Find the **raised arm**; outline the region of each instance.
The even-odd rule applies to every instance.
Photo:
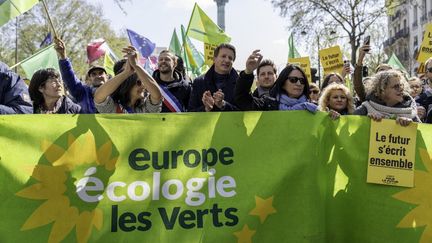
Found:
[[[128,61],[133,69],[134,69],[137,75],[139,80],[141,80],[144,86],[144,87],[150,94],[151,103],[153,104],[157,104],[161,101],[162,97],[162,96],[161,92],[157,83],[153,78],[143,67],[138,64],[138,54],[136,50],[133,46],[125,47],[122,51],[127,55],[128,59]]]
[[[86,87],[78,78],[75,74],[72,65],[70,61],[67,57],[67,53],[65,43],[59,38],[55,37],[55,48],[57,52],[59,59],[59,65],[62,78],[66,86],[69,90],[73,97],[78,101],[80,101],[82,97],[85,92]]]
[[[244,111],[253,110],[254,99],[250,90],[253,83],[254,77],[253,73],[258,67],[263,57],[259,52],[259,50],[255,50],[248,58],[246,62],[246,66],[245,70],[241,72],[238,79],[236,83],[235,92],[235,96],[234,100],[239,109]]]
[[[95,92],[94,97],[94,101],[97,105],[105,101],[107,97],[111,95],[126,79],[134,73],[134,72],[128,60],[125,64],[124,70],[120,73],[109,80],[105,83],[100,86]]]
[[[357,95],[361,101],[365,101],[366,94],[364,86],[362,80],[363,79],[362,75],[363,65],[363,61],[368,49],[370,50],[370,46],[368,45],[363,45],[359,50],[359,54],[357,62],[355,66],[353,80],[354,89],[357,94]]]

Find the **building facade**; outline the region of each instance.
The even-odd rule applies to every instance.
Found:
[[[384,50],[389,57],[394,52],[404,66],[411,74],[415,74],[419,65],[416,60],[418,50],[422,42],[425,28],[425,25],[432,22],[432,0],[411,0],[397,8],[392,16],[388,15],[388,32],[389,38],[384,43]]]

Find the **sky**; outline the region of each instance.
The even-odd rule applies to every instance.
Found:
[[[286,28],[288,24],[287,20],[279,16],[279,11],[272,6],[269,0],[229,0],[225,7],[225,31],[232,39],[231,43],[236,47],[237,53],[237,57],[234,66],[237,69],[244,69],[246,60],[252,51],[259,48],[264,57],[273,60],[279,68],[284,66],[287,60],[288,50],[288,42],[289,32]],[[168,47],[174,28],[178,29],[176,34],[180,35],[180,25],[182,24],[187,27],[193,8],[195,1],[216,24],[217,22],[217,8],[216,3],[212,0],[131,0],[124,3],[122,5],[127,14],[126,16],[112,0],[86,0],[92,4],[99,4],[103,7],[104,17],[111,21],[111,26],[117,31],[121,31],[127,28],[132,30],[148,38],[160,47]],[[201,42],[193,41],[197,48],[202,52],[204,52]]]

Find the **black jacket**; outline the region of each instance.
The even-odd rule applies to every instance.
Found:
[[[213,95],[218,89],[216,85],[214,77],[216,73],[213,65],[205,74],[195,79],[192,85],[192,89],[191,96],[189,102],[189,111],[205,111],[204,104],[203,106],[202,99],[203,93],[206,91],[210,91]],[[225,81],[225,85],[222,89],[223,94],[224,92],[225,108],[223,111],[233,111],[238,110],[234,103],[234,91],[236,82],[238,75],[236,71],[232,69],[229,75],[227,80]],[[215,106],[214,106],[213,111],[222,111]]]
[[[243,70],[239,76],[237,83],[236,81],[235,94],[235,103],[239,109],[243,111],[264,110],[279,110],[279,103],[275,97],[269,96],[265,96],[257,97],[252,95],[250,91],[254,80],[254,74],[246,74]]]
[[[157,70],[153,72],[153,77],[158,84],[168,89],[177,99],[182,107],[183,111],[187,111],[187,107],[189,102],[191,90],[191,86],[190,83],[185,80],[182,76],[180,72],[176,71],[174,71],[173,75],[175,80],[171,82],[166,82],[161,80],[160,76],[160,72],[161,71]],[[162,107],[162,113],[171,112],[171,111],[163,102]]]

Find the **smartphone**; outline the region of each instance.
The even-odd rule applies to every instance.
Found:
[[[366,45],[370,45],[370,35],[369,35],[365,37],[364,40],[363,44]],[[369,49],[365,49],[366,52],[369,52],[371,50]]]
[[[348,66],[349,68],[350,64],[350,61],[348,60],[344,60],[344,66]]]

